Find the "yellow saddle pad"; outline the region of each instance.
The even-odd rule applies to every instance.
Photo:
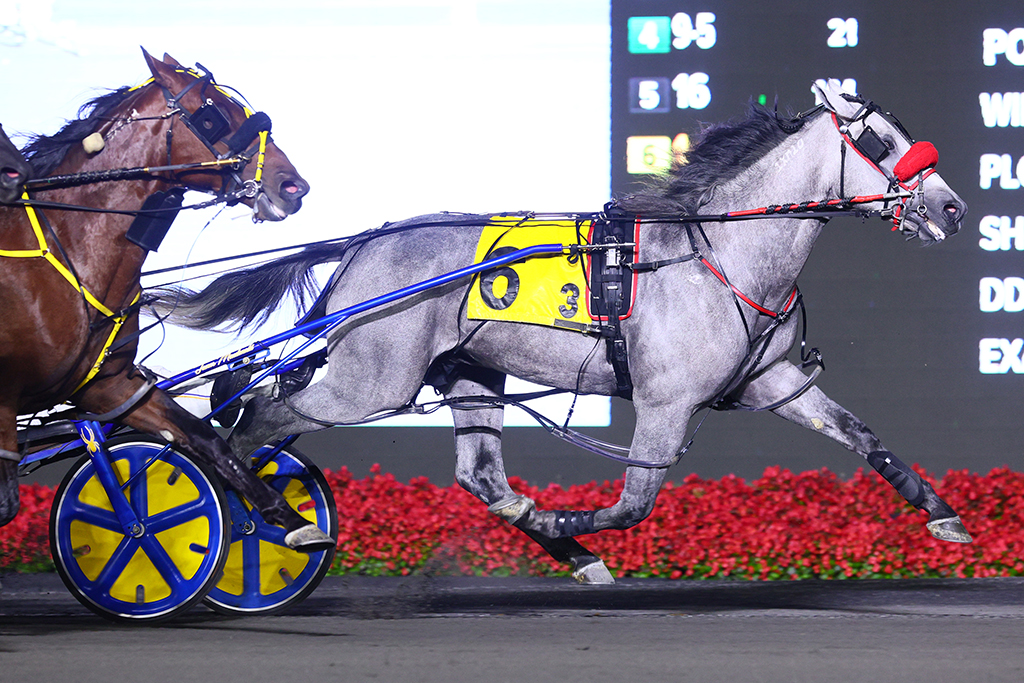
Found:
[[[468,318],[479,320],[497,320],[538,324],[582,331],[593,331],[593,320],[588,311],[588,258],[581,255],[555,254],[548,256],[533,257],[481,273],[471,287],[467,306]],[[593,221],[580,223],[569,219],[556,220],[515,216],[498,216],[484,229],[476,249],[474,264],[538,244],[588,244]]]

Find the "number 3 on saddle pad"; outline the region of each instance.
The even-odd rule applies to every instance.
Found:
[[[575,330],[583,332],[592,331],[596,317],[588,310],[590,258],[585,256],[573,258],[564,254],[547,257],[537,257],[482,272],[470,290],[466,312],[470,319],[529,323]],[[478,263],[538,244],[589,245],[594,227],[594,221],[579,223],[575,221],[504,216],[494,218],[491,224],[483,229],[473,262]]]

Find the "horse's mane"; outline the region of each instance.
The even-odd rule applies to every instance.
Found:
[[[44,177],[52,173],[74,145],[80,144],[82,140],[96,130],[98,123],[108,117],[110,113],[123,103],[130,93],[131,87],[125,86],[100,95],[85,103],[78,110],[78,119],[69,121],[61,130],[52,136],[36,135],[31,137],[29,142],[21,152],[30,161],[37,176]]]
[[[731,179],[752,165],[799,128],[807,119],[782,118],[776,111],[752,102],[746,118],[708,126],[700,131],[696,140],[682,162],[676,159],[667,173],[655,177],[636,193],[620,198],[617,203],[624,209],[631,212],[653,214],[695,214],[699,212],[702,198],[711,187]]]

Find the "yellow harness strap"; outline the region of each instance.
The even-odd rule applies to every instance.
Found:
[[[112,316],[114,323],[113,327],[100,352],[99,356],[83,380],[78,385],[72,393],[76,392],[93,379],[100,369],[107,356],[109,350],[121,328],[128,317],[128,313],[124,313],[120,315]],[[141,294],[141,290],[134,298],[132,302],[132,306],[139,301]]]
[[[85,378],[74,390],[76,392],[92,379],[99,371],[110,347],[128,316],[127,312],[118,316],[81,285],[72,272],[56,258],[48,247],[39,219],[34,207],[25,205],[27,215],[39,245],[39,249],[17,250],[0,250],[0,257],[19,258],[44,258],[79,292],[91,306],[107,317],[113,319],[114,325],[98,357]],[[141,298],[141,290],[132,301],[133,305]],[[27,201],[31,200],[26,191],[21,198]]]

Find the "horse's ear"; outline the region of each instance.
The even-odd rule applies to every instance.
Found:
[[[177,67],[181,66],[179,62],[167,53],[165,51],[163,58],[164,63]]]
[[[171,63],[166,63],[157,59],[151,55],[143,48],[143,53],[155,81],[165,86],[170,86],[174,78],[174,68],[177,64],[172,58]]]
[[[826,82],[819,81],[814,83],[812,87],[814,91],[826,108],[842,117],[853,117],[861,105],[849,101],[842,96],[842,90],[840,81],[831,79]]]

